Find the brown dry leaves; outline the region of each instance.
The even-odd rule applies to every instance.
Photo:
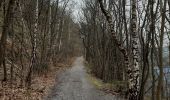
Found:
[[[74,58],[70,59],[69,61],[65,62],[67,64],[61,63],[59,63],[55,66],[57,67],[52,67],[51,66],[50,71],[46,72],[48,73],[44,75],[40,75],[36,77],[33,81],[32,85],[32,89],[28,90],[26,88],[22,88],[17,86],[13,86],[12,89],[8,82],[6,83],[0,84],[1,85],[0,88],[0,100],[42,100],[42,98],[43,98],[49,94],[56,81],[56,75],[59,71],[63,71],[71,65],[74,59]]]

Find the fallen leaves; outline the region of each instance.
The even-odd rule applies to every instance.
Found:
[[[56,76],[59,71],[63,71],[69,67],[72,63],[73,62],[73,58],[68,62],[59,63],[55,66],[52,66],[48,72],[44,75],[40,75],[35,77],[32,84],[31,89],[27,90],[27,88],[23,88],[18,86],[19,81],[17,82],[16,83],[16,84],[11,86],[9,82],[3,82],[5,83],[1,84],[0,89],[0,100],[41,100],[49,94],[56,81]]]

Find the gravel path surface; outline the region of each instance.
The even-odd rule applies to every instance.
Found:
[[[97,89],[91,84],[87,78],[87,74],[84,68],[83,59],[83,57],[78,57],[75,61],[72,68],[66,71],[57,77],[59,77],[57,84],[55,88],[52,92],[52,94],[45,100],[123,100],[109,94],[107,94]]]

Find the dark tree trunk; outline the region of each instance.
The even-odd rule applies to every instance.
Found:
[[[3,81],[7,81],[7,72],[5,60],[4,58],[3,63],[3,68],[4,74]]]
[[[7,37],[9,30],[10,27],[13,20],[13,16],[15,4],[15,0],[10,0],[9,2],[6,17],[5,15],[2,29],[2,33],[0,45],[0,65],[1,67],[2,63],[5,63],[5,57],[6,45]],[[4,81],[6,78],[6,74],[7,72],[6,71],[6,67],[4,64]]]

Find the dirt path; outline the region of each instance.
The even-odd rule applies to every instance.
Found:
[[[75,61],[72,68],[68,70],[61,75],[59,77],[58,81],[59,81],[57,85],[50,96],[45,100],[121,100],[112,95],[106,94],[103,92],[96,89],[88,80],[86,75],[87,75],[85,70],[84,67],[83,61],[83,57],[78,57]]]

